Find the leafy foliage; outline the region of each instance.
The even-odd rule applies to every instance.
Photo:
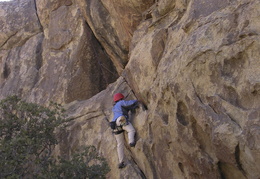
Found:
[[[100,157],[94,146],[85,147],[80,153],[75,153],[69,161],[62,158],[53,158],[52,153],[54,148],[58,143],[55,133],[56,129],[65,127],[66,121],[63,110],[60,105],[53,103],[48,108],[32,103],[25,102],[15,96],[12,96],[5,99],[0,102],[0,178],[104,178],[110,169],[104,158]]]
[[[58,165],[56,164],[52,165],[51,169],[48,174],[45,178],[69,178],[67,179],[90,178],[96,179],[101,178],[105,178],[105,176],[110,170],[108,165],[104,158],[98,156],[98,152],[97,152],[95,147],[93,146],[87,146],[89,147],[84,147],[82,152],[76,153],[73,155],[71,160],[67,160],[60,158],[58,160]]]

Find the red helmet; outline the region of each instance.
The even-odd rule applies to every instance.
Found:
[[[124,95],[120,93],[116,93],[113,98],[114,100],[114,102],[116,102],[124,98]]]

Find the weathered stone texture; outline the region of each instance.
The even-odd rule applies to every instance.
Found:
[[[18,94],[27,99],[34,102],[47,103],[51,100],[61,103],[68,103],[75,100],[83,99],[87,99],[106,88],[106,86],[117,78],[117,74],[114,66],[97,40],[83,18],[77,5],[71,1],[46,1],[42,0],[32,1],[23,0],[18,2],[5,3],[1,4],[1,8],[3,27],[1,31],[0,41],[2,45],[0,50],[1,64],[1,90],[1,97],[13,94]]]
[[[183,177],[192,178],[255,178],[259,177],[259,167],[252,167],[252,164],[259,165],[259,152],[255,147],[258,140],[259,120],[260,97],[257,88],[259,84],[259,51],[260,45],[256,19],[259,15],[259,1],[239,1],[232,4],[222,1],[217,2],[219,6],[212,4],[207,4],[207,11],[196,14],[190,12],[198,12],[198,5],[204,2],[191,1],[181,20],[177,18],[173,25],[165,26],[159,22],[142,25],[140,31],[133,38],[135,44],[133,48],[127,68],[129,83],[134,83],[136,88],[148,104],[151,124],[155,123],[151,130],[153,136],[164,136],[163,139],[156,138],[157,144],[152,143],[149,145],[154,156],[158,156],[155,161],[158,173],[164,178],[162,173],[173,172],[172,176],[180,172]],[[251,141],[254,147],[249,149],[248,136],[252,136]],[[168,160],[160,155],[163,148]],[[154,53],[155,49],[163,49],[161,53]],[[250,116],[251,113],[255,114],[253,121]],[[168,164],[169,159],[174,163]],[[142,33],[142,40],[138,37]],[[172,137],[167,137],[170,132]],[[157,120],[161,120],[161,126]],[[145,36],[142,31],[146,30]],[[159,163],[164,164],[160,167]]]
[[[0,47],[4,50],[23,45],[29,38],[41,32],[41,27],[38,21],[38,20],[35,9],[35,5],[33,0],[28,0],[26,1],[22,1],[18,4],[17,2],[10,1],[12,2],[1,2],[0,7]]]
[[[12,32],[11,24],[1,35],[0,42],[6,44],[0,48],[1,77],[0,86],[1,97],[14,93],[26,97],[31,101],[42,102],[52,99],[57,102],[67,103],[68,116],[75,118],[66,129],[60,133],[61,143],[57,148],[57,153],[68,157],[79,145],[95,145],[102,155],[106,157],[112,170],[106,177],[115,179],[124,178],[175,179],[194,178],[239,178],[256,179],[260,178],[260,93],[260,39],[259,35],[260,31],[260,2],[256,0],[237,0],[233,1],[217,0],[179,0],[135,1],[120,0],[116,1],[76,0],[49,1],[37,0],[36,5],[40,26],[35,15],[31,18],[39,25],[31,26],[31,35],[23,37],[28,40],[13,39],[22,43],[12,44],[12,37],[5,35]],[[129,99],[139,98],[148,106],[148,110],[138,109],[131,116],[131,120],[137,131],[137,143],[135,149],[125,145],[127,167],[121,170],[117,169],[116,142],[107,122],[112,118],[112,95],[120,91]],[[111,74],[116,71],[123,75],[115,82],[107,86],[105,90],[98,92],[118,77]],[[108,69],[101,68],[100,64]]]
[[[21,1],[20,3],[14,2],[6,2],[0,3],[0,22],[1,26],[0,33],[0,70],[1,74],[0,81],[0,97],[6,96],[12,94],[23,94],[30,93],[37,80],[38,76],[38,72],[41,59],[39,54],[41,50],[41,44],[43,37],[40,24],[37,17],[35,8],[34,1]]]
[[[134,31],[142,18],[142,12],[148,8],[153,4],[154,0],[140,0],[136,1],[122,0],[102,0],[98,1],[94,0],[76,0],[80,6],[86,20],[89,25],[97,38],[111,58],[118,72],[121,73],[124,67],[128,61],[128,55],[130,42]]]

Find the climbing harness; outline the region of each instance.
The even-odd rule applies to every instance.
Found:
[[[116,120],[119,120],[119,124],[121,125],[117,125],[116,122],[117,121],[114,121],[110,122],[110,126],[113,131],[112,131],[115,135],[120,134],[123,132],[124,132],[123,126],[125,126],[129,124],[125,117],[123,116],[120,117]]]

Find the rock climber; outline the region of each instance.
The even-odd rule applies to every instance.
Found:
[[[113,130],[117,143],[117,150],[118,154],[119,162],[118,168],[123,168],[126,166],[124,162],[124,131],[127,131],[128,135],[128,138],[130,147],[135,147],[136,142],[135,139],[135,130],[133,126],[129,121],[129,117],[128,115],[129,111],[138,107],[138,100],[124,100],[125,96],[121,93],[118,93],[114,95],[113,99],[115,103],[112,110],[113,114],[114,115],[112,120],[110,123],[110,125]]]

